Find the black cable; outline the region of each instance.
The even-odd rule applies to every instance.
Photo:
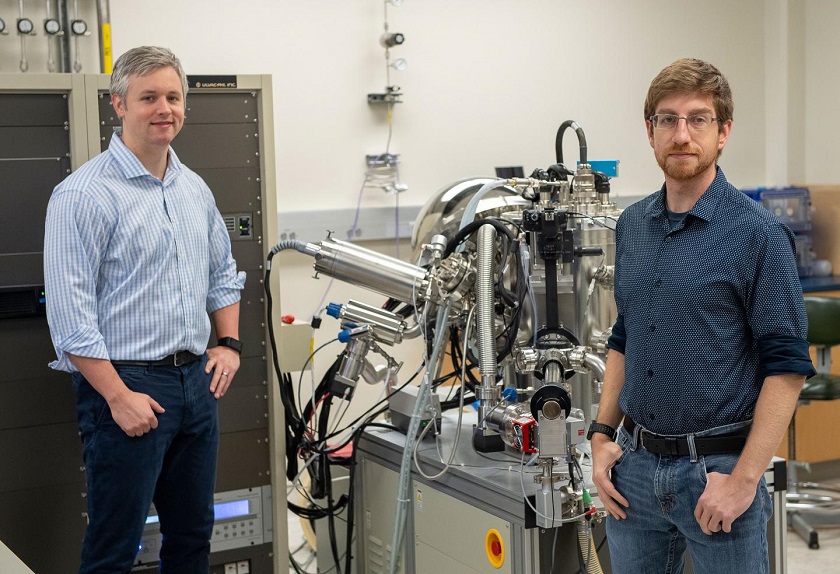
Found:
[[[272,318],[272,301],[270,289],[271,252],[266,266],[265,285],[267,305],[269,338],[280,390],[281,400],[286,417],[287,475],[290,480],[295,480],[298,473],[297,459],[306,453],[320,457],[306,466],[312,480],[307,497],[312,505],[306,508],[287,501],[287,506],[293,513],[310,520],[327,518],[331,551],[337,574],[341,574],[340,565],[342,558],[346,559],[345,572],[350,572],[352,556],[353,514],[356,454],[358,443],[365,428],[372,425],[397,430],[391,426],[371,422],[375,418],[386,411],[387,407],[379,407],[393,394],[400,391],[413,382],[423,369],[418,369],[410,379],[395,389],[343,429],[329,433],[329,421],[333,398],[330,394],[330,386],[335,374],[340,367],[342,354],[338,356],[322,378],[305,407],[300,402],[303,374],[315,354],[335,340],[328,341],[311,353],[302,367],[296,401],[290,373],[281,372]],[[350,463],[350,483],[347,494],[335,500],[333,495],[331,465]],[[339,554],[335,525],[335,521],[343,511],[347,511],[347,550],[343,556]],[[326,447],[328,439],[344,433],[362,420],[364,421],[343,444]],[[347,446],[351,441],[353,445],[351,456],[332,459],[329,455]],[[306,431],[319,405],[321,409],[310,438],[306,438]],[[397,313],[406,318],[414,312],[413,306],[405,305]],[[290,555],[290,564],[296,573],[306,573]],[[401,303],[390,299],[385,306],[389,311],[395,309]],[[327,507],[320,507],[313,501],[325,497],[327,501]],[[453,373],[438,379],[442,381],[452,377]]]
[[[575,130],[578,138],[580,159],[581,164],[587,163],[587,145],[585,135],[579,124],[572,120],[567,120],[560,125],[556,135],[555,142],[556,160],[558,164],[563,164],[563,154],[562,145],[563,135],[566,129],[570,127]]]
[[[307,452],[313,452],[313,446],[319,444],[315,437],[322,436],[325,431],[331,406],[329,387],[336,373],[340,367],[340,359],[336,359],[325,373],[314,392],[312,401],[307,402],[301,420],[296,428],[293,439],[298,447],[297,451],[301,456]],[[323,498],[327,483],[324,479],[324,460],[316,460],[307,467],[311,480],[310,490],[314,498]],[[312,440],[305,440],[305,434],[310,420],[314,417],[316,408],[320,403],[324,403],[320,417],[316,423],[319,428],[313,428]]]
[[[301,517],[311,520],[315,520],[326,517],[329,513],[338,513],[347,506],[347,498],[343,496],[332,505],[327,507],[321,507],[313,502],[309,508],[300,506],[287,501],[288,510]]]
[[[296,574],[308,574],[303,570],[301,566],[299,566],[293,556],[289,555],[289,561]]]
[[[302,436],[303,432],[307,427],[319,403],[328,394],[331,383],[340,366],[343,354],[340,354],[329,367],[318,384],[313,391],[312,397],[306,403],[305,407],[302,406],[302,413],[300,423],[297,430],[299,435]],[[298,398],[302,393],[302,383],[303,373],[302,371],[298,384]],[[321,349],[325,346],[321,345],[310,357],[310,358]]]
[[[322,454],[327,455],[333,454],[340,451],[352,442],[353,435],[352,433],[348,439],[341,443],[319,451]],[[375,411],[369,408],[367,419],[372,420],[378,416],[385,413],[388,409],[388,406],[384,406]],[[342,432],[346,431],[349,426],[341,431]],[[335,433],[331,436],[334,436],[341,433]],[[359,429],[356,429],[355,433]]]
[[[497,352],[496,361],[500,362],[511,354],[515,343],[515,335],[518,331],[521,320],[521,315],[524,301],[527,296],[527,278],[522,267],[520,245],[512,231],[501,220],[489,218],[476,221],[462,228],[448,244],[444,257],[452,253],[459,243],[466,239],[470,234],[483,225],[489,224],[502,233],[503,246],[501,251],[505,260],[509,261],[512,253],[515,267],[516,294],[504,287],[503,274],[504,265],[499,265],[494,291],[495,295],[512,310],[510,319],[505,326],[502,332],[505,336],[504,343]],[[473,364],[479,362],[468,348],[467,355]]]
[[[280,396],[284,411],[284,431],[287,447],[286,453],[287,459],[287,477],[291,479],[298,474],[297,460],[294,454],[293,432],[300,419],[300,414],[293,401],[290,376],[284,376],[279,363],[277,348],[272,317],[272,310],[273,302],[270,285],[270,279],[271,261],[275,253],[271,251],[267,258],[264,285],[266,295],[268,331],[274,367],[280,386]]]
[[[272,300],[270,286],[271,251],[267,260],[264,286],[266,294],[269,338],[285,419],[287,474],[288,480],[295,480],[298,473],[298,455],[308,452],[310,456],[319,456],[319,460],[315,460],[306,467],[312,480],[307,497],[311,502],[311,507],[301,507],[287,500],[287,507],[294,513],[311,521],[327,517],[331,550],[337,574],[341,574],[340,565],[343,557],[346,561],[345,572],[350,572],[352,552],[354,466],[356,448],[363,431],[373,419],[388,409],[377,409],[387,398],[380,401],[343,429],[329,434],[329,421],[333,398],[330,394],[330,385],[341,363],[342,353],[333,363],[322,378],[305,407],[298,402],[301,396],[303,374],[315,354],[337,339],[329,341],[320,346],[311,353],[302,367],[298,387],[298,401],[295,400],[291,374],[280,370],[276,340],[272,318]],[[344,464],[344,459],[330,460],[329,454],[342,448],[353,440],[353,452],[350,458],[350,485],[347,495],[343,495],[336,501],[333,496],[331,464]],[[335,520],[344,509],[348,512],[347,549],[344,555],[339,555],[335,525]],[[366,417],[365,422],[352,433],[348,441],[336,447],[324,448],[329,438],[342,433]],[[322,407],[310,441],[304,436],[310,420],[315,416],[315,411],[320,403]],[[307,574],[290,554],[289,563],[296,573]],[[418,369],[412,377],[392,392],[398,392],[413,381],[422,369]],[[401,302],[393,300],[385,303],[389,310],[396,308]],[[325,497],[327,501],[327,507],[320,507],[313,501]],[[406,317],[413,312],[412,306],[404,306],[401,311]],[[388,428],[395,428],[388,425],[376,424]]]
[[[445,258],[452,254],[458,246],[483,225],[487,224],[491,225],[500,233],[507,238],[512,243],[516,241],[515,234],[503,223],[496,219],[483,219],[473,221],[457,231],[453,237],[447,244],[442,257]]]
[[[453,371],[441,375],[437,378],[433,380],[431,384],[433,389],[438,387],[451,379],[458,378],[459,372],[453,370]]]
[[[333,432],[321,440],[325,441],[345,433],[347,429],[352,428],[360,421],[366,418],[387,401],[388,398],[399,392],[407,386],[412,383],[423,369],[418,369],[407,381],[394,389],[391,393],[387,393],[385,397],[355,419],[344,428]],[[337,447],[334,447],[320,451],[328,454],[338,450],[350,442],[348,441]],[[388,407],[384,407],[374,414],[382,414]]]
[[[467,359],[469,362],[465,371],[462,366],[464,358],[461,346],[459,331],[455,325],[450,327],[450,337],[451,359],[455,370],[459,372],[464,370],[467,380],[465,383],[470,391],[474,392],[476,386],[480,386],[480,382],[475,377],[472,370],[478,363],[468,350],[468,355]]]
[[[317,347],[311,354],[310,354],[301,368],[298,384],[297,395],[297,400],[299,401],[302,394],[302,381],[307,367],[317,353],[328,345],[338,341],[336,337]],[[296,406],[303,412],[303,407],[298,403]],[[339,362],[344,352],[343,350],[338,358]]]
[[[512,220],[505,219],[495,216],[490,216],[485,219],[489,219],[501,222],[501,223],[515,227],[519,233],[524,233],[524,228],[518,223]]]

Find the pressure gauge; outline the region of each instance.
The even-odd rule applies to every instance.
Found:
[[[20,34],[27,35],[32,34],[34,28],[34,24],[30,19],[26,18],[21,18],[17,20],[17,29]]]
[[[60,24],[58,20],[53,18],[49,18],[44,21],[44,28],[45,32],[49,35],[57,35],[60,31]]]
[[[87,34],[87,25],[85,21],[81,20],[73,20],[71,23],[71,29],[74,34],[79,36]]]

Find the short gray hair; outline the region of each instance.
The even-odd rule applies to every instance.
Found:
[[[179,59],[167,48],[151,46],[142,46],[131,49],[120,56],[114,66],[109,89],[111,96],[117,96],[122,100],[126,100],[130,77],[135,76],[142,76],[166,67],[171,67],[179,74],[185,98],[188,90],[187,79]]]

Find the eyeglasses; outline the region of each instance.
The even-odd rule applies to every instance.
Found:
[[[713,117],[709,114],[701,114],[686,116],[680,116],[673,114],[656,114],[649,118],[655,129],[667,132],[674,131],[677,127],[681,119],[686,120],[686,126],[693,131],[699,132],[707,130],[713,123],[722,121],[718,118]]]

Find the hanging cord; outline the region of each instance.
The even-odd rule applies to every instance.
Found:
[[[464,407],[466,368],[466,360],[462,364],[462,369],[460,377],[461,387],[458,416],[453,446],[448,460],[441,471],[434,475],[427,475],[421,468],[418,458],[418,451],[424,437],[432,426],[432,424],[427,424],[416,443],[413,454],[413,458],[415,466],[419,473],[425,478],[429,480],[437,480],[447,473],[454,460],[460,436]],[[467,320],[464,339],[464,347],[468,344],[470,331],[476,307],[474,305],[470,310]],[[443,463],[442,456],[440,461]]]

